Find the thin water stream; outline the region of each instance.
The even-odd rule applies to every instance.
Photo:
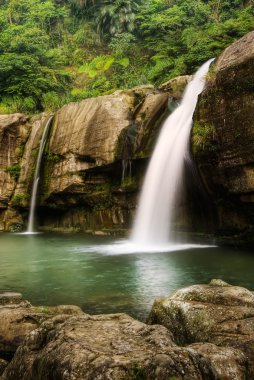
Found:
[[[161,252],[136,252],[124,241],[115,242],[110,238],[85,236],[77,234],[73,235],[52,234],[24,235],[0,233],[0,291],[11,291],[20,292],[35,305],[75,304],[81,306],[84,310],[92,314],[116,312],[126,312],[133,316],[144,320],[148,314],[154,299],[159,296],[165,296],[175,289],[198,283],[207,283],[213,278],[220,278],[233,284],[241,285],[254,290],[254,278],[253,274],[254,256],[248,252],[216,247],[183,249],[184,247]]]
[[[37,197],[39,181],[40,181],[40,172],[43,155],[50,127],[53,118],[52,114],[48,119],[45,126],[41,140],[37,159],[34,177],[31,198],[31,202],[30,206],[28,223],[27,234],[30,234],[35,233],[35,216]]]

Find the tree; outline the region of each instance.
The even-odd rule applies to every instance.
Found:
[[[129,0],[117,0],[110,4],[106,4],[100,8],[99,13],[97,18],[98,28],[98,32],[102,35],[107,34],[114,35],[133,31],[135,27],[135,14],[138,10],[138,5],[137,1]]]
[[[34,104],[38,109],[42,109],[41,102],[42,94],[51,90],[62,91],[64,86],[68,84],[69,76],[63,69],[66,64],[66,59],[60,59],[61,53],[59,49],[55,49],[55,55],[49,54],[51,47],[51,41],[48,32],[47,32],[58,17],[62,17],[63,13],[58,14],[54,3],[49,0],[42,2],[38,0],[11,0],[2,6],[1,11],[3,16],[0,25],[1,30],[0,49],[0,85],[1,89],[0,100],[12,98],[16,100],[29,98],[34,99]]]

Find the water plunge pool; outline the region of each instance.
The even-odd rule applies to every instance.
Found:
[[[125,312],[141,320],[145,320],[156,297],[168,295],[172,290],[198,283],[207,283],[213,278],[219,278],[232,284],[254,289],[254,278],[253,274],[254,260],[254,255],[250,252],[217,247],[193,248],[185,249],[178,247],[160,252],[134,252],[129,245],[122,241],[116,243],[112,238],[86,236],[79,234],[72,235],[50,234],[24,235],[1,233],[0,238],[0,291],[10,291],[19,292],[34,305],[74,304],[80,306],[85,311],[92,314],[118,312]]]

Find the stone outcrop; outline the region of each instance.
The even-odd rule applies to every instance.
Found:
[[[44,163],[43,182],[41,202],[41,224],[48,228],[67,230],[69,229],[90,231],[95,230],[104,231],[117,229],[121,230],[127,228],[136,204],[136,194],[138,190],[139,177],[131,183],[130,172],[130,164],[135,172],[135,160],[138,159],[139,144],[137,144],[137,132],[141,127],[139,120],[140,110],[149,97],[155,100],[146,107],[146,111],[154,119],[165,112],[167,101],[167,93],[160,94],[151,86],[143,86],[129,91],[119,91],[111,95],[85,100],[79,103],[72,103],[65,106],[56,113],[48,146],[46,159]],[[126,171],[124,180],[130,181],[131,189],[123,189],[123,166],[126,162],[129,167]],[[130,202],[125,202],[127,197]],[[56,210],[60,211],[56,216]]]
[[[254,121],[254,32],[251,32],[227,48],[215,62],[208,75],[208,81],[207,88],[201,96],[196,114],[193,133],[194,154],[206,186],[214,202],[217,215],[217,231],[220,236],[224,236],[226,242],[233,244],[244,244],[251,247],[254,243]]]
[[[136,197],[139,190],[139,184],[147,159],[152,149],[153,141],[152,135],[156,135],[162,119],[167,109],[168,92],[156,90],[152,85],[139,87],[126,91],[118,91],[111,95],[88,99],[78,103],[72,103],[65,106],[57,112],[54,118],[44,156],[40,180],[39,224],[46,229],[67,230],[83,230],[87,231],[121,229],[129,227],[132,213],[136,206]],[[15,216],[19,215],[18,224],[22,227],[23,216],[24,229],[30,200],[33,178],[39,146],[44,127],[50,115],[44,113],[33,117],[29,121],[31,132],[24,148],[23,155],[19,163],[20,169],[18,181],[13,181],[12,187],[9,193],[14,208],[8,213],[16,211],[11,218],[11,223],[1,229],[10,229]],[[178,97],[180,91],[178,86]]]
[[[175,340],[178,344],[185,345],[190,344],[194,348],[205,355],[208,353],[213,357],[214,348],[211,344],[221,347],[227,347],[234,350],[225,355],[233,355],[235,349],[238,353],[235,358],[242,366],[244,363],[242,355],[239,356],[239,349],[242,352],[247,360],[248,378],[254,378],[254,294],[247,289],[231,285],[219,280],[214,280],[208,285],[196,285],[176,291],[169,297],[156,300],[149,317],[149,322],[166,326],[173,334]],[[206,346],[200,345],[200,342],[206,342]]]
[[[17,293],[1,293],[0,296],[0,358],[5,359],[9,359],[13,356],[19,345],[23,342],[25,337],[27,334],[40,326],[42,322],[59,314],[67,314],[76,315],[83,314],[81,309],[76,306],[69,306],[65,305],[54,307],[42,306],[36,307],[32,306],[29,302],[23,299],[21,294]]]
[[[215,380],[227,378],[238,380],[252,379],[254,375],[253,336],[254,310],[254,294],[246,289],[230,285],[220,280],[214,280],[208,285],[196,285],[174,292],[171,297],[156,300],[149,318],[149,325],[136,320],[126,314],[88,315],[75,306],[34,307],[19,294],[13,293],[0,293],[0,375],[2,380],[51,380],[55,379],[64,380],[114,380],[127,379],[167,380],[173,378],[191,380]]]
[[[111,95],[88,99],[80,102],[67,104],[55,114],[45,152],[40,176],[38,220],[41,228],[60,231],[96,231],[101,234],[116,231],[122,232],[130,227],[143,175],[161,124],[165,117],[180,99],[186,84],[191,77],[186,76],[173,79],[157,90],[151,85],[140,86],[127,91],[118,91]],[[12,117],[20,129],[23,122],[29,127],[26,136],[26,144],[22,145],[22,153],[17,159],[19,172],[14,179],[6,172],[7,180],[2,176],[0,187],[3,192],[4,182],[8,181],[8,196],[5,201],[5,220],[0,226],[0,230],[16,230],[25,229],[37,156],[42,134],[50,114],[43,113],[29,119],[23,115],[3,116],[8,124],[12,125]],[[3,156],[9,157],[4,150]],[[8,163],[4,163],[5,169]]]

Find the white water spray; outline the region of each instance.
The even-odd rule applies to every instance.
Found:
[[[43,132],[42,139],[41,139],[39,151],[37,159],[35,172],[34,177],[32,192],[30,209],[29,212],[29,217],[27,233],[31,234],[35,233],[35,228],[34,224],[36,205],[38,186],[40,178],[39,175],[40,175],[40,171],[42,158],[47,140],[47,138],[49,130],[53,116],[50,116],[47,122]]]
[[[198,95],[203,91],[205,84],[205,76],[213,59],[210,59],[198,70],[193,79],[188,85],[186,89],[181,103],[177,109],[167,118],[162,128],[146,174],[142,190],[138,209],[131,238],[132,242],[139,245],[148,245],[155,246],[168,244],[173,242],[172,233],[172,223],[174,216],[174,208],[179,194],[181,190],[181,186],[185,156],[188,154],[188,145],[190,133],[192,126],[192,119],[198,99]]]

